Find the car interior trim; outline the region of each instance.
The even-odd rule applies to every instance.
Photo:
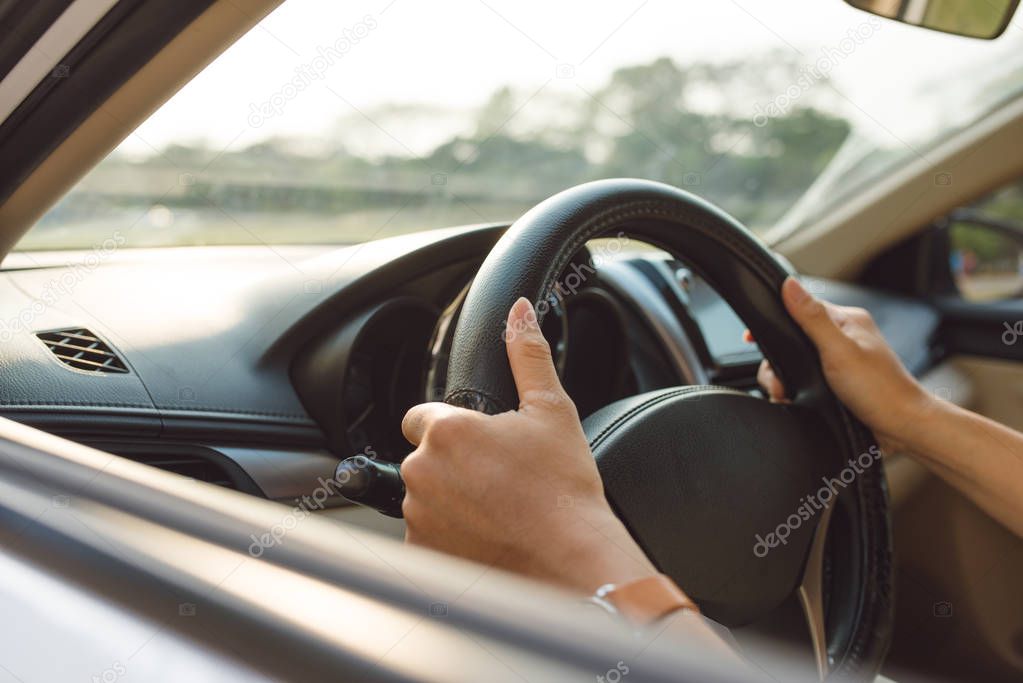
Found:
[[[0,189],[4,198],[0,206],[0,254],[7,254],[23,233],[82,176],[105,156],[175,92],[278,5],[281,0],[217,0],[193,21],[187,31],[178,31],[165,45],[159,45],[150,58],[137,65],[130,77],[114,91],[101,98],[93,112],[73,129],[67,129],[55,145],[47,145],[47,153],[34,159],[31,172],[19,176],[16,186],[3,185]],[[181,3],[161,3],[172,10]]]
[[[4,123],[17,106],[48,76],[59,78],[67,75],[55,71],[62,59],[100,20],[119,0],[75,0],[65,9],[0,81],[0,126]]]

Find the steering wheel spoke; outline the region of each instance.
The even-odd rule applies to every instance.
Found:
[[[827,639],[824,606],[824,594],[823,577],[826,545],[832,513],[835,504],[833,500],[827,503],[815,530],[802,579],[797,590],[797,596],[805,618],[811,639],[815,661],[820,679],[824,681],[830,673],[831,663],[827,648]]]

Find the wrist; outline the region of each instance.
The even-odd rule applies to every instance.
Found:
[[[612,613],[621,615],[634,624],[641,626],[647,626],[671,614],[684,610],[699,614],[699,608],[678,586],[671,578],[663,574],[657,574],[619,584],[607,584],[597,589],[591,600]]]
[[[917,456],[923,456],[940,450],[943,442],[947,441],[949,432],[958,429],[959,419],[968,412],[951,402],[928,394],[928,399],[923,409],[918,412],[914,423],[900,443],[904,452]]]
[[[568,556],[563,559],[563,566],[570,568],[572,575],[566,578],[573,588],[590,595],[598,588],[606,584],[621,584],[657,575],[659,572],[628,532],[624,525],[608,508],[605,514],[588,515],[585,521],[586,533],[579,534],[578,530],[564,541],[563,547]]]
[[[940,420],[947,406],[946,402],[939,399],[919,385],[915,385],[914,389],[908,396],[897,401],[899,410],[887,429],[873,431],[882,450],[888,453],[900,452],[911,453],[919,450],[923,441],[932,430],[936,420]]]

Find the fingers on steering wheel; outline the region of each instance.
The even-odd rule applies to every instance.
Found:
[[[520,400],[520,409],[532,403],[550,405],[563,405],[568,398],[559,380],[549,345],[540,328],[535,311],[527,298],[520,297],[510,309],[507,321],[505,338],[508,358]]]
[[[782,402],[786,400],[784,387],[780,380],[774,372],[769,362],[765,359],[761,363],[758,369],[757,376],[758,382],[767,394],[769,398],[772,402]],[[755,339],[749,329],[745,329],[743,333],[743,340],[748,343],[755,343]]]
[[[761,363],[758,369],[757,378],[758,382],[767,394],[772,402],[782,402],[787,401],[784,386],[773,370],[769,362],[765,359]]]
[[[421,444],[427,430],[439,423],[445,423],[452,422],[455,417],[460,415],[465,410],[443,403],[435,402],[416,405],[409,409],[402,421],[401,426],[402,432],[405,437],[412,445],[417,446]]]

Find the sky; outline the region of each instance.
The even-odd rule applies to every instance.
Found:
[[[830,73],[847,113],[881,136],[904,136],[936,113],[932,106],[915,106],[919,98],[907,95],[914,86],[936,78],[950,84],[1001,54],[1022,54],[1023,19],[1017,17],[1001,40],[990,42],[950,36],[876,19],[837,0],[624,0],[620,2],[505,0],[387,0],[340,2],[333,0],[288,0],[194,79],[121,145],[121,153],[146,155],[169,144],[203,142],[217,148],[242,148],[276,135],[314,139],[336,129],[340,118],[364,118],[373,135],[360,126],[351,144],[424,154],[437,141],[421,131],[393,130],[373,119],[383,103],[417,103],[438,108],[435,129],[458,126],[445,112],[478,108],[496,88],[509,84],[528,92],[542,87],[551,93],[598,89],[615,69],[668,55],[680,63],[757,59],[772,49],[790,51],[809,67],[830,54]],[[754,115],[757,103],[737,103]],[[297,77],[305,86],[291,89]]]

